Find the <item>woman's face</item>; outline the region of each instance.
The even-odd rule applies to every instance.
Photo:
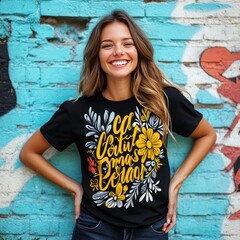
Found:
[[[99,54],[100,64],[102,69],[106,74],[108,80],[116,80],[124,79],[131,80],[131,74],[137,66],[138,60],[138,54],[131,35],[127,25],[121,22],[113,22],[104,27],[101,34],[101,41]]]

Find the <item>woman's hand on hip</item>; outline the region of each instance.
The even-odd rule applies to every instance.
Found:
[[[170,184],[169,191],[169,199],[168,210],[166,218],[166,221],[163,226],[162,230],[166,233],[167,233],[175,226],[176,222],[176,217],[177,207],[178,197],[179,187],[176,188],[176,187],[171,186],[171,182]]]
[[[74,187],[74,191],[72,191],[72,194],[74,198],[74,209],[75,219],[77,219],[80,215],[80,211],[82,199],[83,193],[83,189],[81,184],[76,184],[75,189]]]

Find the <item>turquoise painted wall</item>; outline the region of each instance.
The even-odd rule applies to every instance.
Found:
[[[180,193],[177,225],[171,233],[170,239],[185,240],[191,239],[208,240],[239,239],[240,229],[240,217],[234,213],[239,211],[240,194],[235,186],[233,166],[227,171],[223,171],[230,162],[237,162],[235,158],[240,155],[239,144],[239,96],[239,80],[234,80],[239,74],[239,68],[234,66],[240,62],[240,37],[238,28],[240,7],[238,1],[231,0],[218,2],[208,1],[149,1],[131,0],[127,1],[65,0],[0,0],[0,69],[6,76],[0,76],[1,92],[0,107],[6,110],[0,117],[0,240],[66,240],[70,239],[74,224],[73,201],[70,194],[27,169],[20,163],[18,155],[21,147],[28,137],[50,118],[59,105],[65,100],[76,97],[84,46],[91,30],[99,18],[116,8],[126,10],[142,28],[154,46],[156,62],[170,80],[186,88],[192,96],[192,101],[219,133],[216,146],[184,184]],[[81,182],[80,161],[73,145],[61,154],[51,149],[47,155],[52,164],[70,176]],[[169,155],[172,174],[177,169],[189,149],[190,140],[176,135],[179,144],[169,141]],[[217,51],[207,55],[211,69],[215,67],[218,73],[218,67],[210,64],[215,60],[219,63],[232,61],[221,74],[210,74],[202,64],[203,53],[207,53],[215,46]],[[225,59],[217,58],[219,47],[226,48],[230,55]],[[14,90],[16,95],[16,104],[9,108]],[[228,86],[220,91],[220,85]],[[228,148],[228,155],[222,148]],[[235,170],[239,170],[235,163]],[[10,78],[6,77],[7,71]],[[228,219],[233,215],[233,220]],[[221,77],[225,77],[225,83]]]

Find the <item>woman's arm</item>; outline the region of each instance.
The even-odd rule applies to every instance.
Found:
[[[20,153],[20,159],[25,165],[52,182],[67,190],[74,196],[74,201],[75,215],[76,219],[80,213],[80,206],[83,193],[82,187],[79,183],[67,176],[57,169],[46,160],[42,155],[51,145],[47,141],[38,129],[32,136],[25,144],[22,149]]]
[[[208,122],[204,119],[202,119],[196,128],[190,136],[195,139],[192,147],[190,151],[183,162],[177,170],[171,180],[169,190],[169,203],[168,207],[167,220],[163,227],[163,231],[168,232],[171,230],[176,223],[176,213],[178,193],[184,181],[192,172],[199,164],[202,161],[216,141],[216,135],[215,131]]]

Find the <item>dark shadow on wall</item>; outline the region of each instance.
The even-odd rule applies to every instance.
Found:
[[[8,71],[9,63],[9,57],[8,53],[7,42],[3,42],[5,43],[0,43],[0,116],[2,116],[7,113],[14,108],[15,108],[16,104],[16,94],[11,82]]]
[[[240,192],[240,156],[239,156],[236,161],[234,165],[234,173],[235,179],[236,191],[239,192]]]
[[[155,2],[167,2],[167,0],[144,0],[144,3]]]

